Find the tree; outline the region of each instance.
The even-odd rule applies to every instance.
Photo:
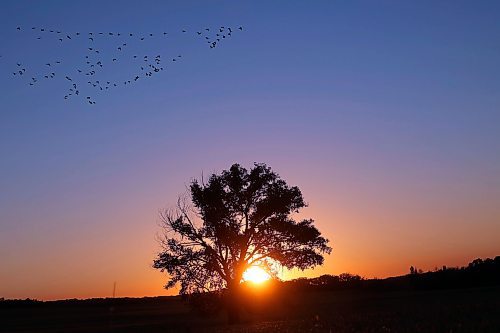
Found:
[[[290,186],[268,167],[264,164],[255,163],[250,172],[236,163],[220,174],[212,174],[207,182],[194,180],[190,184],[190,201],[187,197],[179,199],[175,208],[164,211],[160,214],[161,222],[164,232],[160,239],[163,249],[154,261],[154,267],[169,274],[170,278],[165,287],[169,289],[180,283],[180,294],[187,294],[226,289],[233,300],[230,321],[238,321],[236,306],[239,286],[245,270],[252,266],[259,266],[275,276],[276,267],[297,268],[301,270],[323,264],[323,254],[332,252],[327,239],[323,238],[311,219],[296,221],[290,216],[306,206],[300,190],[295,186]]]

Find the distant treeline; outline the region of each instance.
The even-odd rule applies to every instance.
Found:
[[[111,306],[115,306],[123,304],[131,305],[132,304],[139,304],[143,305],[149,303],[154,304],[169,299],[177,299],[180,301],[180,296],[158,296],[154,297],[148,297],[136,298],[132,297],[114,298],[101,298],[79,299],[69,299],[49,301],[42,301],[28,298],[26,299],[8,299],[0,298],[0,309],[5,306],[32,306],[47,305],[56,307],[64,305],[77,305],[81,307],[87,307],[85,306],[93,307],[97,305],[106,307]]]
[[[426,272],[411,266],[408,275],[378,279],[366,279],[358,275],[343,273],[339,275],[324,275],[314,278],[300,278],[288,281],[275,281],[271,283],[284,290],[297,291],[330,290],[350,290],[354,289],[367,290],[409,290],[413,289],[420,290],[464,288],[493,286],[500,285],[500,255],[492,259],[476,259],[464,267],[444,267]],[[81,306],[92,306],[99,305],[104,306],[135,303],[140,304],[160,302],[169,299],[181,301],[180,296],[160,296],[156,297],[130,298],[95,298],[82,300],[72,299],[53,301],[41,301],[33,299],[8,299],[0,298],[0,308],[7,306],[35,306],[43,304],[55,306],[74,304]]]
[[[312,290],[319,289],[332,290],[355,289],[382,290],[393,289],[393,290],[410,289],[416,289],[420,290],[431,289],[446,289],[478,287],[500,285],[500,255],[492,259],[476,259],[464,267],[448,267],[444,266],[440,269],[436,268],[432,271],[425,272],[412,266],[410,268],[410,272],[406,275],[381,279],[366,279],[360,276],[347,273],[336,275],[325,275],[315,278],[301,278],[283,282],[283,285],[289,288],[303,290]]]

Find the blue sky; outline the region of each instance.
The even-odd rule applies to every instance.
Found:
[[[227,168],[233,163],[266,162],[289,182],[300,186],[310,206],[306,214],[316,219],[320,229],[332,240],[334,251],[321,272],[338,273],[349,270],[369,276],[404,273],[411,263],[426,266],[467,262],[468,258],[498,254],[500,230],[500,3],[493,1],[211,1],[46,1],[2,1],[0,8],[0,222],[0,253],[2,257],[0,296],[52,298],[101,296],[116,279],[127,295],[159,294],[164,277],[149,267],[158,247],[154,240],[158,210],[173,203],[192,177]],[[183,58],[158,75],[96,96],[96,105],[88,105],[83,98],[63,100],[67,83],[61,76],[32,88],[12,74],[18,61],[39,72],[50,59],[62,59],[61,75],[81,65],[87,42],[37,40],[30,27],[41,27],[71,32],[108,31],[141,34],[169,32],[169,39],[154,38],[143,44],[134,41],[134,52]],[[193,32],[218,25],[245,28],[215,49],[210,49]],[[138,70],[126,62],[107,71],[108,77],[118,78]],[[78,285],[68,282],[68,276],[86,276]],[[44,271],[38,283],[23,277]],[[369,243],[388,245],[374,250],[363,246]],[[101,47],[115,47],[104,38]],[[384,262],[380,267],[373,266],[374,261]],[[403,258],[391,256],[397,250]]]

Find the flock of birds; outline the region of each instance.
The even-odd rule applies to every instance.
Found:
[[[128,52],[132,43],[140,43],[153,38],[167,38],[171,34],[166,32],[141,34],[133,33],[107,32],[67,33],[59,30],[49,29],[42,27],[31,27],[25,28],[18,25],[17,32],[31,32],[30,36],[38,40],[52,39],[60,43],[78,41],[87,43],[81,63],[77,65],[72,65],[65,73],[61,74],[62,65],[65,61],[61,59],[46,62],[42,65],[44,69],[36,72],[32,71],[23,63],[17,62],[15,68],[12,72],[12,76],[25,79],[29,86],[35,86],[44,80],[49,80],[61,78],[67,83],[67,90],[64,96],[66,100],[77,96],[83,97],[88,105],[96,104],[95,100],[90,93],[82,93],[92,87],[101,93],[116,87],[133,84],[140,80],[151,77],[161,72],[166,68],[168,63],[178,63],[182,58],[181,54],[169,57],[160,54],[152,55],[141,55],[137,52]],[[216,28],[205,28],[191,32],[185,29],[175,32],[182,34],[194,36],[203,41],[212,49],[216,48],[220,43],[231,38],[233,34],[244,30],[241,26],[234,28],[222,26]],[[135,72],[120,80],[111,77],[103,78],[103,70],[109,66],[127,61],[132,62],[136,68]],[[103,50],[103,41],[106,46]]]

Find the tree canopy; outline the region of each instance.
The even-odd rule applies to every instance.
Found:
[[[220,174],[212,174],[207,181],[192,180],[189,187],[190,195],[179,199],[175,208],[163,211],[160,215],[164,232],[160,238],[163,249],[154,261],[154,267],[169,274],[169,280],[165,287],[169,289],[180,283],[180,293],[185,294],[237,287],[246,269],[252,266],[259,266],[273,275],[277,266],[304,269],[323,264],[324,259],[323,255],[331,252],[327,239],[321,236],[312,219],[296,220],[291,216],[306,205],[301,192],[297,186],[290,186],[266,165],[256,163],[249,171],[236,163]]]

